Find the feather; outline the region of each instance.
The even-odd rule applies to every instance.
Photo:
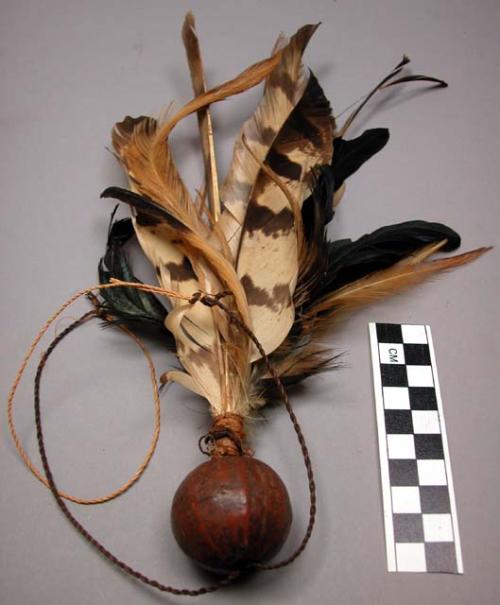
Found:
[[[331,163],[322,167],[316,175],[314,190],[304,204],[302,212],[306,230],[308,221],[314,221],[318,218],[313,209],[317,200],[321,197],[324,215],[322,219],[321,230],[333,219],[334,210],[339,203],[345,191],[345,180],[355,173],[368,160],[385,147],[389,139],[389,131],[385,128],[372,128],[354,139],[346,140],[339,137],[335,138],[333,142],[334,151]]]
[[[417,251],[411,254],[397,262],[394,266],[415,265],[423,262],[431,256],[439,251],[443,251],[448,244],[448,239],[444,239],[439,241],[430,243]]]
[[[257,175],[246,210],[236,260],[238,274],[245,289],[254,333],[260,341],[266,353],[270,353],[280,345],[286,337],[294,321],[293,295],[299,270],[299,242],[303,234],[287,197],[267,171],[261,168]],[[330,162],[332,152],[333,126],[330,107],[315,77],[311,73],[305,92],[278,134],[265,159],[265,163],[284,184],[299,208],[313,186],[313,175],[316,168]],[[254,352],[253,360],[259,355]]]
[[[212,354],[212,349],[215,345],[213,331],[205,331],[201,325],[196,331],[196,336],[186,330],[184,320],[187,313],[192,311],[192,306],[188,303],[182,303],[170,312],[166,320],[166,326],[175,337],[177,344],[177,355],[191,378],[192,391],[203,395],[215,409],[221,406],[223,395],[221,391],[221,370],[216,356]],[[171,374],[170,379],[175,380],[179,379],[179,374]],[[186,380],[183,385],[186,386]]]
[[[105,325],[124,324],[133,331],[145,332],[148,336],[159,337],[164,344],[171,350],[175,349],[174,341],[164,325],[167,311],[153,294],[132,288],[117,288],[101,290],[101,309],[110,318],[105,321]],[[134,230],[130,219],[123,219],[113,222],[115,212],[113,212],[110,223],[105,255],[100,261],[98,267],[99,283],[104,284],[109,282],[112,277],[123,281],[141,283],[134,275],[122,247],[134,236]]]
[[[248,321],[249,315],[244,290],[233,268],[221,254],[207,243],[200,235],[192,231],[189,226],[179,220],[155,201],[118,187],[109,187],[100,195],[104,198],[112,197],[126,203],[140,212],[139,216],[146,215],[146,221],[155,226],[163,239],[172,239],[183,242],[185,246],[191,250],[191,255],[195,252],[201,256],[226,289],[230,290],[234,296],[238,309],[244,320]]]
[[[281,51],[278,51],[270,57],[260,61],[247,68],[236,77],[197,96],[185,105],[170,119],[164,124],[159,132],[155,143],[158,149],[162,147],[173,129],[181,120],[190,115],[211,104],[241,93],[257,85],[268,76],[279,63],[281,59]]]
[[[152,199],[169,209],[190,214],[193,203],[185,186],[177,171],[168,145],[164,145],[161,153],[155,153],[155,144],[158,134],[158,122],[153,118],[143,116],[136,118],[126,116],[123,121],[116,124],[112,132],[112,140],[113,146],[127,173],[132,187],[135,191]]]
[[[221,217],[220,224],[232,252],[236,254],[249,197],[261,165],[279,132],[292,111],[303,95],[309,78],[302,67],[301,59],[307,44],[317,28],[317,25],[308,25],[299,29],[295,35],[287,42],[281,37],[275,48],[282,48],[280,62],[267,78],[263,97],[253,115],[244,124],[234,146],[231,165],[221,191],[225,209]]]
[[[346,284],[375,271],[388,268],[428,244],[434,245],[446,239],[446,244],[439,246],[446,252],[454,250],[460,246],[460,236],[450,228],[442,224],[423,221],[409,221],[402,223],[383,227],[369,234],[363,236],[354,242],[350,240],[340,240],[330,243],[328,247],[329,266],[326,277],[323,283],[324,291],[335,290]]]
[[[161,164],[155,163],[153,156],[154,143],[158,128],[156,120],[146,117],[135,118],[126,117],[123,121],[115,125],[112,134],[113,145],[128,174],[131,188],[137,195],[135,208],[139,210],[134,221],[134,225],[140,245],[148,258],[155,268],[159,279],[163,286],[188,296],[200,287],[192,269],[190,261],[181,250],[159,231],[157,222],[165,220],[165,216],[157,213],[156,218],[151,216],[151,212],[141,213],[137,205],[143,196],[156,202],[167,210],[170,224],[173,229],[181,228],[184,222],[203,234],[206,228],[200,216],[192,214],[193,204],[185,187],[177,172],[167,145]],[[160,171],[159,166],[170,166],[164,171]],[[172,205],[172,199],[178,200],[178,205]],[[107,195],[112,194],[113,189],[107,189]]]
[[[191,375],[185,372],[178,370],[172,370],[167,372],[163,375],[162,380],[163,384],[167,382],[175,382],[179,384],[185,388],[202,397],[206,399],[204,391],[200,390],[198,386],[191,376]]]
[[[296,309],[302,308],[305,303],[314,296],[314,292],[327,273],[328,265],[328,244],[326,236],[326,227],[333,217],[333,210],[332,203],[334,188],[333,176],[329,166],[324,166],[319,170],[315,187],[312,193],[304,202],[302,209],[302,220],[305,244],[305,252],[301,253],[297,284],[294,294],[294,304]]]
[[[324,313],[329,314],[340,311],[352,310],[362,305],[375,302],[393,294],[398,293],[407,287],[415,285],[438,272],[452,269],[475,260],[491,248],[483,247],[462,254],[426,263],[415,264],[411,263],[401,265],[376,272],[348,284],[336,291],[319,300],[308,312],[308,316],[318,316]]]
[[[334,141],[334,147],[335,151],[331,166],[331,170],[334,176],[335,186],[336,191],[343,185],[345,180],[358,170],[363,164],[382,149],[387,143],[389,139],[389,130],[382,128],[368,130],[362,133],[359,137],[349,140],[345,140],[340,137],[336,137]]]
[[[282,382],[287,389],[295,387],[309,377],[340,367],[339,355],[334,355],[330,349],[314,342],[306,346],[298,347],[281,358],[273,357],[273,365]],[[280,400],[280,394],[274,381],[263,364],[259,361],[254,367],[252,379],[254,392],[253,399],[253,405],[257,408],[269,403]]]
[[[341,137],[336,137],[334,141],[334,147],[335,151],[330,169],[334,177],[334,184],[333,208],[336,208],[340,202],[345,192],[346,187],[345,180],[358,170],[365,162],[382,149],[388,141],[389,137],[389,133],[388,129],[378,128],[368,130],[364,132],[357,138],[346,140]]]
[[[405,66],[410,63],[410,59],[405,54],[402,59],[391,72],[380,81],[362,101],[354,111],[350,114],[337,134],[338,137],[343,137],[361,111],[373,96],[380,91],[391,86],[403,83],[416,81],[423,82],[429,82],[440,87],[447,87],[447,83],[440,79],[423,75],[410,75],[396,78],[402,71]]]

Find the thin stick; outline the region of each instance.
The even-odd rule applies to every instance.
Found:
[[[218,179],[212,122],[209,107],[209,105],[200,109],[197,113],[205,167],[206,188],[208,191],[213,221],[217,221],[220,215],[221,210]],[[196,33],[194,15],[189,11],[186,16],[182,30],[182,37],[186,52],[194,93],[197,97],[207,91],[199,40]]]

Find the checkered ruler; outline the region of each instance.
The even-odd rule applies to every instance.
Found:
[[[463,567],[453,486],[445,426],[430,326],[370,323],[370,334],[378,431],[388,567],[388,571],[463,573]]]

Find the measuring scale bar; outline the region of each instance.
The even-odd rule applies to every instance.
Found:
[[[388,572],[419,572],[464,573],[450,460],[434,350],[429,326],[402,324],[370,323],[369,328],[372,358],[385,526]]]

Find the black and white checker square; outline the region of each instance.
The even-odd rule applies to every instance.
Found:
[[[393,554],[395,571],[458,573],[456,543],[443,438],[435,375],[426,325],[375,324],[375,329],[371,329],[374,372],[379,371],[380,402],[382,407],[377,416],[379,423],[384,422],[378,436],[386,442],[380,444],[381,462],[383,457],[389,496],[387,506],[389,508]]]

